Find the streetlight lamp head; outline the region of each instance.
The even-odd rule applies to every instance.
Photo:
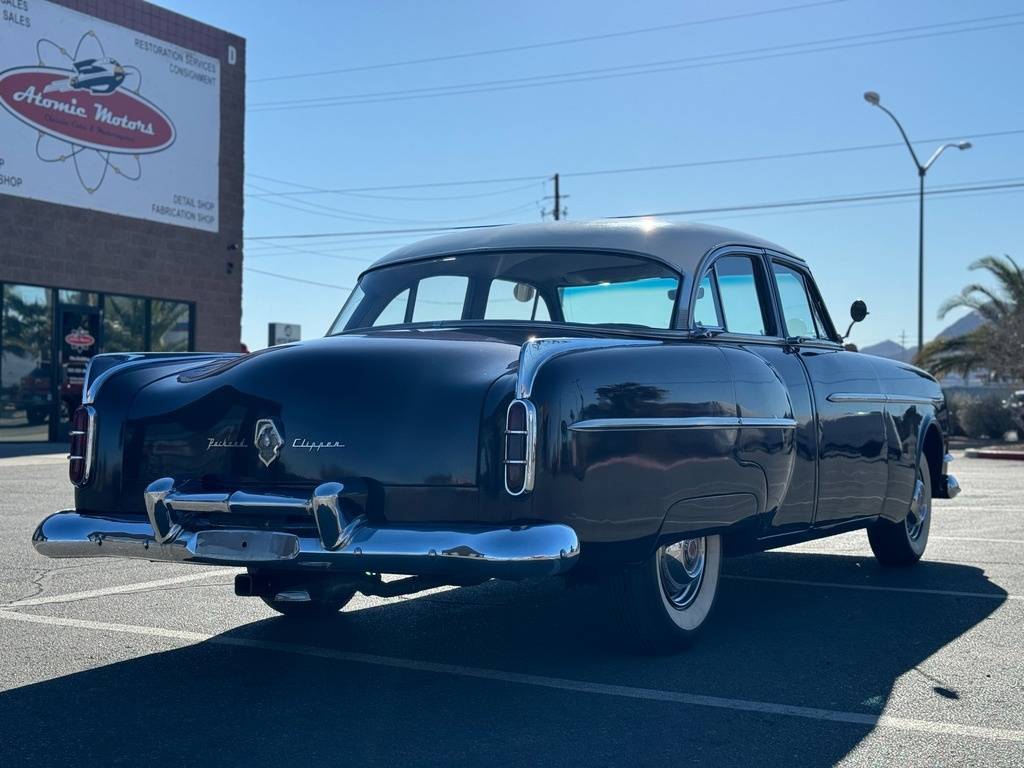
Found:
[[[870,104],[875,106],[879,106],[880,102],[880,97],[878,93],[873,91],[867,91],[863,94],[863,98]]]
[[[957,143],[957,148],[961,150],[966,150],[972,148],[972,143],[968,141],[961,141]]]

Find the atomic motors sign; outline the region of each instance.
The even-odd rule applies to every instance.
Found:
[[[8,194],[212,231],[218,230],[220,64],[217,60],[40,0],[15,0],[21,14],[4,20],[0,61],[0,194]]]
[[[87,86],[76,85],[79,81],[73,71],[39,67],[6,70],[0,77],[0,102],[11,114],[42,133],[76,146],[107,152],[135,155],[162,151],[174,142],[174,127],[167,115],[140,95],[129,90],[93,93]]]

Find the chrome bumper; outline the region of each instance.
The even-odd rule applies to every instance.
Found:
[[[222,494],[188,494],[175,489],[171,480],[163,479],[151,484],[145,493],[149,520],[86,514],[71,510],[50,514],[32,535],[34,548],[48,557],[122,557],[215,565],[443,576],[455,578],[522,578],[564,573],[576,563],[580,549],[578,538],[569,526],[554,523],[504,526],[461,525],[373,525],[365,516],[346,514],[344,485],[336,483],[321,484],[309,499],[240,493]],[[306,511],[316,523],[319,536],[302,536],[282,531],[221,527],[191,530],[194,513],[252,513],[259,511],[268,514]]]
[[[955,476],[946,472],[948,464],[952,462],[954,458],[950,453],[946,453],[943,458],[943,471],[940,477],[939,489],[935,489],[935,498],[951,499],[955,498],[961,491],[961,487]]]

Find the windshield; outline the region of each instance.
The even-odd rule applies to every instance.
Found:
[[[662,264],[639,257],[599,252],[531,251],[455,255],[385,267],[365,273],[343,308],[328,334],[373,327],[447,323],[478,320],[618,326],[664,329],[672,327],[680,275]]]

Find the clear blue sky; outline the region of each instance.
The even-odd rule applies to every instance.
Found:
[[[929,187],[1024,180],[1024,133],[984,138],[977,134],[1024,129],[1024,6],[1011,0],[982,0],[968,4],[943,0],[850,0],[766,15],[515,52],[295,79],[256,82],[263,78],[534,44],[800,5],[812,0],[729,0],[713,3],[516,2],[277,2],[164,0],[166,7],[248,38],[246,236],[407,228],[429,223],[536,222],[552,188],[538,180],[559,170],[570,218],[707,208],[858,193],[916,190],[917,174],[904,147],[614,175],[571,176],[586,171],[787,153],[899,141],[894,124],[862,100],[863,90],[876,89],[913,138],[962,137],[975,141],[970,152],[947,151],[928,175]],[[861,345],[916,335],[917,203],[915,198],[880,204],[685,217],[745,230],[778,242],[809,260],[838,325],[845,325],[850,300],[864,298],[873,312],[852,336]],[[341,290],[286,281],[252,271],[256,269],[349,287],[366,263],[419,235],[246,242],[242,339],[253,349],[265,346],[267,321],[300,322],[306,339],[323,334],[347,294]],[[969,279],[967,265],[981,255],[1010,253],[1024,259],[1024,193],[1017,191],[932,197],[926,214],[926,337],[950,323],[936,319],[937,307]],[[866,34],[817,48],[926,34],[930,37],[613,78],[426,98],[256,112],[259,103],[408,90],[628,66],[722,54]],[[252,193],[384,186],[511,177],[538,177],[529,181],[346,194],[252,197]],[[1008,14],[1007,18],[871,37],[875,33]],[[917,148],[926,158],[936,143]]]

